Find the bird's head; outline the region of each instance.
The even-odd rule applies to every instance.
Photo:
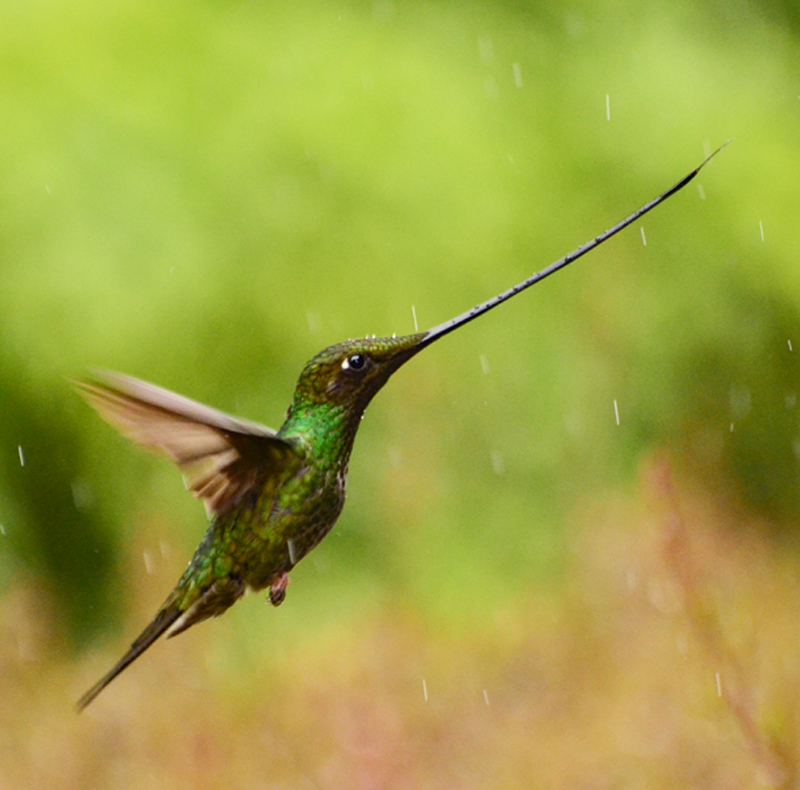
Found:
[[[427,333],[398,337],[366,338],[346,341],[329,347],[320,352],[307,363],[297,383],[293,407],[300,404],[304,406],[325,405],[345,407],[358,414],[362,413],[371,400],[397,369],[424,347],[423,341]]]

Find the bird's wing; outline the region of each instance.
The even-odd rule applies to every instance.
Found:
[[[226,512],[267,478],[279,472],[287,462],[298,457],[295,444],[278,436],[272,429],[231,416],[152,384],[125,375],[103,371],[95,374],[98,382],[73,382],[76,388],[106,421],[127,437],[153,451],[166,455],[181,469],[188,490],[203,501],[209,517]]]

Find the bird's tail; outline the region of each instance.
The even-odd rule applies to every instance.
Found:
[[[80,698],[76,705],[76,711],[80,712],[90,704],[105,687],[159,638],[183,613],[174,600],[168,599],[153,620],[133,643],[128,651],[110,671],[105,675]]]

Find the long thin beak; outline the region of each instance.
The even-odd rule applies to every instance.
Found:
[[[711,154],[696,168],[670,188],[609,229],[572,252],[514,286],[470,310],[426,331],[416,346],[416,350],[420,350],[461,326],[473,320],[578,259],[600,245],[682,189],[695,177],[706,164],[732,141],[730,139]]]

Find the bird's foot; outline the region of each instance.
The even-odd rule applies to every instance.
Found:
[[[269,594],[269,602],[274,606],[279,606],[285,598],[289,580],[288,574],[284,572],[271,584]]]

